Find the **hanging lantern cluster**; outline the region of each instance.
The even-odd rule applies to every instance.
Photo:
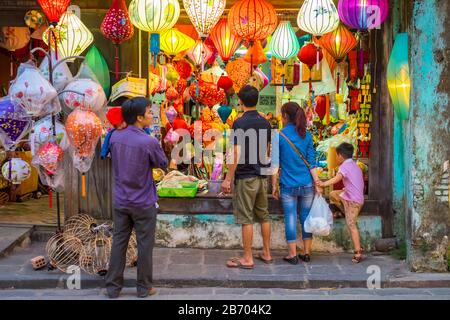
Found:
[[[94,39],[92,34],[88,28],[83,23],[74,12],[68,11],[61,16],[59,23],[55,27],[51,25],[45,33],[44,31],[43,39],[46,45],[51,45],[52,48],[56,49],[61,58],[80,55],[87,49]],[[55,39],[49,39],[49,30],[50,29],[50,33],[54,33]]]
[[[365,31],[378,28],[387,18],[389,9],[388,0],[339,0],[338,6],[339,16],[343,23],[352,29],[355,29],[361,31]]]
[[[339,24],[339,15],[335,6],[332,0],[305,0],[298,14],[297,21],[299,28],[304,31],[318,37],[335,30]]]
[[[229,61],[241,44],[242,38],[233,34],[226,18],[219,21],[215,27],[211,30],[210,37],[219,53],[223,61]]]
[[[272,38],[269,46],[273,56],[282,61],[285,61],[291,58],[296,56],[300,48],[294,29],[289,21],[282,21],[277,28],[272,36]]]
[[[216,25],[222,15],[225,8],[226,2],[225,0],[183,0],[183,5],[189,18],[193,25],[195,27],[201,38],[205,39],[208,35],[213,27]]]
[[[160,41],[161,50],[168,55],[173,57],[191,48],[195,45],[195,41],[190,37],[174,28],[165,31],[161,34]]]
[[[130,18],[133,24],[139,29],[150,33],[150,52],[153,54],[154,66],[156,66],[156,56],[160,51],[160,33],[164,31],[168,30],[174,26],[178,19],[180,14],[180,8],[178,0],[132,0],[129,7]]]

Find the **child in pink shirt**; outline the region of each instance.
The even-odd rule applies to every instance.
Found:
[[[352,260],[355,264],[361,262],[363,258],[363,251],[360,244],[360,237],[358,228],[356,224],[358,216],[364,204],[364,180],[362,171],[353,159],[354,147],[348,143],[342,143],[336,148],[337,160],[340,166],[338,174],[333,178],[325,182],[320,182],[316,183],[321,187],[326,187],[337,183],[343,180],[344,190],[338,190],[330,192],[330,209],[335,212],[340,211],[345,214],[346,221],[354,246],[355,254]]]

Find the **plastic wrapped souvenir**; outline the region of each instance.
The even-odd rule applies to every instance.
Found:
[[[72,81],[73,77],[71,72],[66,62],[61,62],[53,71],[53,86],[58,92],[64,89],[69,82]],[[49,60],[47,56],[46,56],[40,65],[39,68],[43,76],[50,82],[49,75]],[[51,53],[52,61],[53,68],[58,62],[55,57],[55,53],[53,52]]]
[[[27,114],[26,110],[19,104],[13,101],[9,97],[0,98],[0,142],[2,143],[6,150],[14,150],[16,145],[28,132],[31,129],[32,121],[31,117]]]
[[[53,126],[51,117],[47,117],[42,119],[35,123],[33,127],[33,131],[30,136],[30,142],[32,155],[34,156],[39,149],[41,145],[47,142],[54,140],[53,133]],[[67,134],[64,125],[57,121],[56,122],[56,141],[63,150],[66,150],[69,146],[69,142],[67,138]]]
[[[47,111],[46,107],[51,101],[57,97],[57,93],[54,87],[49,83],[35,66],[28,64],[21,64],[22,71],[10,88],[9,95],[13,101],[20,103],[31,116],[36,117],[44,116]]]
[[[90,110],[95,112],[99,111],[106,106],[107,101],[104,90],[99,83],[93,80],[89,79],[77,79],[67,85],[62,96],[65,103],[69,108],[74,109],[80,108],[83,109]]]
[[[58,168],[62,163],[64,155],[63,149],[55,142],[47,142],[41,146],[38,151],[36,155],[36,162],[46,170],[46,173],[53,175],[57,172]]]

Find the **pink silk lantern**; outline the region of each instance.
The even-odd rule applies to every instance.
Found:
[[[113,42],[116,46],[116,80],[119,80],[118,74],[119,70],[119,45],[124,42],[132,38],[134,33],[134,28],[131,22],[128,12],[125,0],[113,0],[113,3],[109,10],[105,16],[100,28],[102,33],[105,37]]]
[[[56,173],[58,169],[59,164],[61,164],[63,160],[64,154],[63,150],[57,143],[53,142],[47,142],[39,148],[37,155],[39,164],[45,169],[47,173],[52,175]]]

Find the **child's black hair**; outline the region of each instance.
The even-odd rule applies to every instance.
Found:
[[[122,106],[122,115],[124,120],[128,125],[132,125],[136,123],[137,121],[137,117],[140,116],[144,116],[147,108],[148,107],[150,106],[150,101],[147,99],[143,97],[135,97],[124,102]]]
[[[350,159],[353,157],[354,149],[353,145],[348,143],[341,143],[336,149],[336,153],[340,155],[344,158],[346,159]]]
[[[239,98],[245,106],[249,108],[256,107],[258,103],[259,98],[259,94],[258,90],[254,87],[249,85],[246,85],[239,91],[238,96]]]

